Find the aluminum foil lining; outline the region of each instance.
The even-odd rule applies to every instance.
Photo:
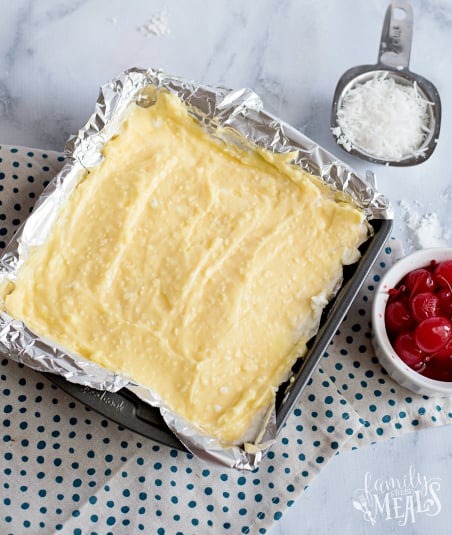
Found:
[[[364,180],[322,148],[290,126],[264,111],[260,98],[250,89],[231,90],[219,87],[205,86],[166,74],[158,70],[133,68],[126,71],[101,88],[94,113],[83,128],[67,142],[65,150],[67,161],[60,173],[55,177],[37,201],[34,211],[18,231],[0,260],[0,288],[14,281],[18,270],[27,257],[29,248],[43,243],[52,227],[61,206],[71,193],[86,168],[93,167],[102,160],[101,150],[106,142],[118,132],[129,106],[135,102],[145,106],[151,97],[145,93],[147,88],[164,88],[177,95],[186,105],[193,116],[214,133],[220,126],[222,136],[228,136],[237,143],[237,132],[244,143],[251,143],[275,152],[290,153],[294,164],[298,165],[337,190],[351,196],[354,202],[364,210],[368,219],[392,219],[393,213],[387,199],[377,191],[372,180]],[[9,316],[4,310],[0,310],[0,350],[15,360],[39,371],[62,375],[69,381],[97,389],[116,392],[125,386],[144,401],[159,408],[166,423],[188,449],[198,456],[233,468],[254,470],[276,438],[275,411],[272,407],[253,424],[248,441],[243,444],[220,444],[216,439],[203,435],[191,424],[170,410],[154,392],[77,355],[69,353],[51,341],[36,336],[20,321]]]

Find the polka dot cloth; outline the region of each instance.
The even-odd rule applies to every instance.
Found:
[[[36,372],[0,356],[1,423],[0,428],[0,525],[2,534],[63,533],[77,535],[119,534],[196,535],[208,533],[263,534],[279,518],[334,454],[424,427],[447,424],[452,418],[452,407],[449,399],[430,399],[409,393],[393,382],[377,363],[370,341],[370,303],[380,276],[396,255],[397,241],[390,241],[368,279],[271,451],[255,472],[241,472],[208,464],[191,455],[155,443],[121,427],[75,401]],[[40,192],[63,162],[57,153],[3,146],[0,150],[0,248],[4,247],[21,221],[25,219]]]

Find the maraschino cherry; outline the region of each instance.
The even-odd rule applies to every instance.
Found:
[[[439,263],[433,260],[429,266],[411,271],[393,288],[389,292],[389,297],[385,312],[385,323],[389,338],[397,354],[409,367],[425,376],[442,381],[452,381],[452,260],[447,260]]]

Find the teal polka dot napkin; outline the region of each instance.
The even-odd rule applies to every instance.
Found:
[[[0,444],[0,465],[2,492],[0,499],[0,523],[3,533],[60,533],[77,535],[134,534],[200,535],[213,533],[250,534],[265,533],[332,457],[340,452],[425,427],[449,423],[452,419],[451,400],[422,397],[410,393],[393,382],[379,365],[372,348],[370,337],[370,308],[374,290],[382,273],[401,253],[399,243],[391,239],[371,273],[272,449],[255,472],[241,472],[212,465],[193,456],[155,443],[121,427],[79,404],[36,372],[0,356],[1,423]],[[61,166],[63,159],[58,153],[2,145],[0,149],[0,251],[11,238],[19,224],[27,217],[38,195]]]

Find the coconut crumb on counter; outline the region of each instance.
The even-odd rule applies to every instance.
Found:
[[[163,9],[153,15],[149,20],[136,29],[142,33],[147,36],[164,36],[169,34],[170,30],[167,16],[166,11]]]
[[[399,204],[403,220],[406,225],[408,239],[413,247],[419,249],[433,247],[440,247],[449,246],[451,239],[451,232],[449,228],[444,228],[437,212],[433,211],[429,211],[422,213],[415,208],[422,208],[420,203],[410,203],[402,199]]]

